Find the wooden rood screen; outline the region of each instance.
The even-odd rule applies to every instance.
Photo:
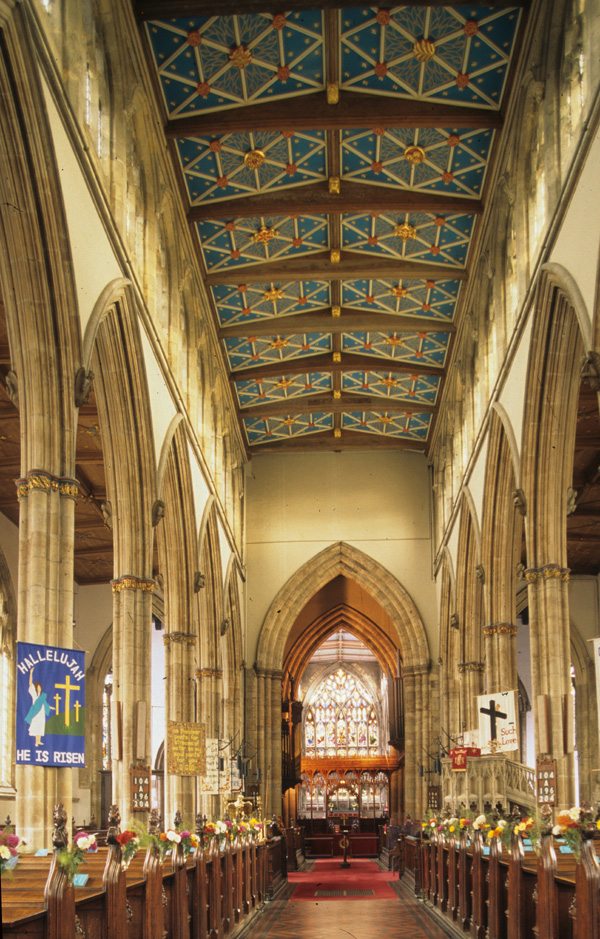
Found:
[[[474,939],[600,939],[600,869],[596,848],[600,848],[600,843],[592,840],[583,841],[580,862],[576,862],[574,855],[561,853],[551,836],[543,837],[539,856],[518,835],[513,835],[510,851],[502,850],[496,838],[486,844],[480,832],[474,832],[471,845],[463,831],[458,838],[453,834],[447,839],[435,832],[427,841],[404,835],[399,838],[400,876],[415,894],[432,906],[454,926],[457,934],[469,935]]]

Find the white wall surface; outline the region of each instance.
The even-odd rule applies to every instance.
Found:
[[[73,631],[74,647],[82,649],[86,652],[86,669],[90,666],[93,654],[99,642],[112,622],[113,614],[113,597],[110,583],[100,585],[80,586],[74,584],[74,617],[75,627]]]
[[[409,452],[391,451],[365,453],[345,451],[340,453],[270,454],[254,456],[247,469],[246,490],[247,531],[247,594],[248,660],[254,661],[258,636],[268,609],[275,595],[299,567],[334,542],[343,541],[357,548],[387,568],[401,583],[413,599],[426,627],[431,649],[437,648],[437,620],[435,586],[432,573],[431,519],[428,469],[423,455]]]

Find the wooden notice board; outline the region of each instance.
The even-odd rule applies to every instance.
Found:
[[[135,812],[149,812],[150,808],[150,766],[132,766],[130,770],[131,782],[131,796],[132,810]]]
[[[169,774],[183,776],[195,776],[204,775],[206,771],[205,730],[204,724],[167,721],[167,770]]]
[[[556,773],[557,769],[555,760],[539,760],[536,767],[537,787],[537,800],[539,805],[545,805],[554,806],[556,803]]]

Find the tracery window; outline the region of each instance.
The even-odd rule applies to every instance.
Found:
[[[370,756],[379,753],[379,728],[376,710],[372,698],[362,683],[353,675],[340,666],[322,681],[314,695],[311,704],[307,707],[304,734],[305,755],[314,757],[347,756]]]

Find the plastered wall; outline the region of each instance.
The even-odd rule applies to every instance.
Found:
[[[346,451],[337,453],[257,455],[249,464],[246,478],[247,542],[247,590],[248,662],[254,661],[258,636],[268,609],[275,595],[300,566],[334,542],[344,541],[364,552],[389,570],[410,594],[424,622],[431,648],[437,648],[437,624],[435,586],[432,575],[430,482],[425,457],[417,453],[386,451],[367,454]]]

